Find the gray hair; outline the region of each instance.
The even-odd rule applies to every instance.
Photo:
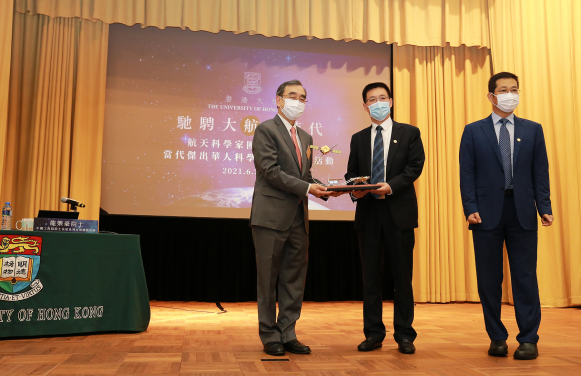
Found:
[[[284,93],[286,87],[289,86],[302,86],[305,91],[305,98],[306,96],[306,90],[302,84],[299,80],[294,79],[294,80],[287,81],[281,84],[278,88],[276,92],[276,95],[282,97],[282,96]]]

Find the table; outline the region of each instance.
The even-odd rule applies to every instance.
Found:
[[[0,338],[118,331],[139,332],[147,330],[150,319],[149,299],[141,255],[139,235],[129,235],[18,231],[0,231]]]

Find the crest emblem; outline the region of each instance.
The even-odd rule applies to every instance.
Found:
[[[40,266],[42,247],[42,237],[36,236],[8,235],[0,235],[0,301],[17,301],[29,298],[37,294],[43,287],[40,281],[36,279]],[[29,287],[32,289],[21,292]]]
[[[244,91],[249,94],[257,94],[261,92],[262,88],[260,87],[261,83],[261,73],[253,72],[245,72],[244,77],[245,86],[243,87],[243,91]]]

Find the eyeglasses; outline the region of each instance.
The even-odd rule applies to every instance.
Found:
[[[297,95],[287,95],[288,98],[293,100],[297,100],[305,104],[309,102],[304,98],[300,97]],[[282,95],[281,98],[284,98]]]
[[[518,94],[520,93],[520,89],[516,88],[514,88],[510,90],[506,89],[500,89],[498,92],[498,94],[504,94],[509,93],[509,92],[514,94]]]
[[[379,98],[373,97],[370,98],[365,102],[370,105],[377,103],[379,101],[386,102],[390,100],[391,99],[387,96],[380,96]]]

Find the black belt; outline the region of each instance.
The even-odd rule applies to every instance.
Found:
[[[504,195],[506,197],[514,197],[514,194],[513,189],[506,189]]]

